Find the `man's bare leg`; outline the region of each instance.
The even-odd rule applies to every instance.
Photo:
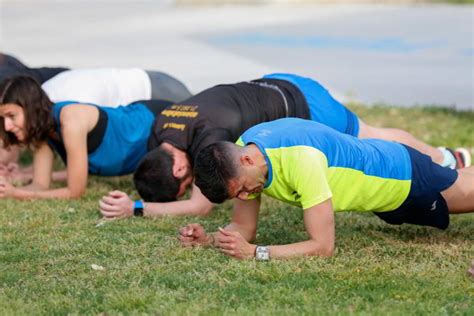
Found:
[[[442,164],[444,159],[444,155],[439,149],[429,145],[416,138],[411,134],[405,131],[400,129],[390,128],[381,128],[370,126],[359,119],[359,138],[374,138],[395,141],[402,143],[411,147],[431,157],[434,162],[438,164]]]
[[[474,212],[474,166],[458,170],[458,177],[454,184],[450,187],[441,193],[444,199],[446,200],[450,214],[454,214]]]

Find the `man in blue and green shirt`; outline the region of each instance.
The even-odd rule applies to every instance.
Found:
[[[398,143],[374,139],[360,139],[340,133],[319,123],[295,118],[287,118],[254,126],[245,132],[236,143],[221,142],[208,146],[198,154],[195,164],[195,183],[211,202],[220,203],[227,199],[237,198],[231,224],[214,234],[207,234],[199,224],[190,224],[180,230],[183,245],[206,244],[212,243],[224,253],[237,258],[255,257],[262,259],[287,257],[301,255],[317,255],[328,256],[333,254],[335,234],[333,211],[346,211],[373,212],[388,223],[395,224],[407,223],[431,226],[445,229],[449,224],[449,213],[474,212],[474,171],[472,167],[457,171],[442,167],[432,162],[431,158],[407,146]],[[305,224],[310,240],[292,244],[266,247],[249,244],[255,237],[261,192],[280,200],[303,208]]]

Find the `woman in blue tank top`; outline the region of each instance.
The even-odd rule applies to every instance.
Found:
[[[102,108],[95,105],[70,102],[52,103],[40,86],[32,77],[19,76],[3,81],[0,87],[0,138],[6,148],[12,145],[21,145],[32,148],[34,152],[32,184],[22,187],[15,187],[3,179],[0,179],[0,197],[9,197],[19,199],[44,198],[78,198],[84,193],[87,185],[88,174],[111,176],[133,173],[141,157],[147,152],[147,142],[155,116],[159,109],[171,103],[163,101],[152,108],[142,103],[136,103],[116,108]],[[52,178],[54,151],[60,155],[67,167],[67,188],[49,189]]]

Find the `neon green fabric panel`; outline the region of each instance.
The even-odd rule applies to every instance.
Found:
[[[244,141],[243,143],[242,137],[239,137],[237,141],[235,143],[236,145],[244,147],[242,146],[245,146]]]
[[[330,167],[328,173],[330,186],[333,193],[333,206],[336,211],[387,211],[394,210],[404,202],[410,192],[411,180],[404,180],[390,179],[367,175],[365,175],[362,171],[354,169],[338,167]],[[390,192],[390,198],[387,196],[386,192]]]
[[[332,197],[327,177],[327,160],[324,154],[315,148],[306,146],[294,146],[271,149],[265,149],[272,166],[273,179],[270,185],[264,191],[264,193],[275,198],[306,209],[323,202]]]

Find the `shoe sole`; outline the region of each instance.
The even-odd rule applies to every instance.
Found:
[[[455,151],[460,152],[462,155],[464,159],[464,168],[472,166],[471,165],[471,155],[469,151],[467,149],[463,148],[456,148]]]

